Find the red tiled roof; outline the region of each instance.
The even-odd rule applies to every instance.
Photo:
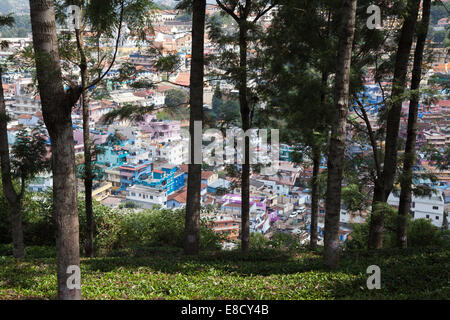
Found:
[[[187,189],[185,186],[184,188],[168,196],[168,200],[174,200],[180,203],[186,203],[187,199]]]
[[[202,171],[201,178],[202,179],[209,179],[214,173],[215,172],[209,171]]]
[[[180,84],[178,85],[189,86],[190,84],[190,74],[188,73],[179,73],[175,81],[175,83]]]
[[[441,100],[438,102],[440,107],[450,107],[450,100]]]

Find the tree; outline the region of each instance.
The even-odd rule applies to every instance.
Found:
[[[7,131],[7,126],[8,116],[6,112],[6,108],[3,89],[2,78],[3,71],[0,65],[0,146],[1,168],[3,193],[8,201],[10,209],[13,246],[13,256],[16,258],[20,258],[24,257],[24,248],[22,224],[22,215],[20,206],[24,188],[24,183],[22,182],[21,192],[17,193],[14,187],[11,172],[11,167],[9,149]],[[14,22],[13,18],[9,16],[0,16],[0,26],[12,26]],[[5,47],[9,44],[5,43],[1,43],[0,47]]]
[[[274,107],[270,108],[275,118],[283,128],[284,140],[288,143],[295,146],[296,151],[302,154],[307,154],[313,165],[313,173],[310,181],[311,193],[311,210],[310,247],[314,250],[317,245],[318,236],[317,232],[318,206],[320,197],[318,178],[322,156],[325,151],[329,128],[331,107],[328,80],[334,61],[334,52],[331,48],[335,47],[335,41],[330,35],[334,34],[335,27],[330,19],[332,8],[329,3],[318,1],[291,0],[283,2],[273,20],[264,40],[267,58],[262,60],[261,68],[268,66],[261,89]]]
[[[412,73],[411,90],[412,95],[410,102],[408,120],[407,137],[404,156],[403,169],[403,173],[401,179],[401,189],[398,212],[399,216],[397,230],[397,245],[403,248],[407,248],[407,223],[410,210],[412,187],[412,171],[416,155],[417,120],[420,95],[419,91],[422,73],[423,56],[430,18],[431,0],[423,0],[422,20],[417,29],[417,41],[414,56],[414,64]]]
[[[419,10],[420,1],[408,0],[407,5],[407,14],[404,20],[400,34],[397,52],[395,59],[394,76],[392,82],[391,100],[387,111],[384,166],[382,171],[375,181],[375,186],[373,198],[372,212],[376,212],[373,209],[377,202],[386,202],[393,186],[397,164],[398,137],[402,103],[405,87],[408,63]],[[377,215],[372,215],[370,222],[369,243],[369,248],[382,248],[383,239],[382,235],[383,231],[384,217],[382,213]]]
[[[190,80],[190,115],[189,130],[191,139],[190,148],[190,161],[188,167],[188,176],[187,197],[185,227],[184,250],[184,254],[198,254],[200,237],[200,209],[201,175],[202,165],[196,155],[202,146],[201,141],[196,141],[196,134],[202,134],[198,132],[195,134],[196,122],[203,123],[203,89],[204,67],[204,36],[205,28],[206,0],[193,0],[192,7],[193,16],[192,31],[192,54]]]
[[[101,73],[101,63],[109,62],[105,75],[114,64],[116,59],[118,46],[121,38],[122,23],[126,22],[134,31],[138,38],[142,40],[144,30],[149,27],[148,11],[154,6],[150,0],[117,0],[105,2],[101,0],[86,1],[82,0],[61,0],[58,4],[58,16],[60,24],[66,21],[65,8],[70,5],[76,5],[80,7],[80,26],[75,29],[76,56],[77,60],[76,66],[80,69],[81,85],[84,89],[81,98],[81,105],[83,122],[84,170],[83,178],[85,187],[86,227],[85,255],[92,258],[94,251],[93,243],[95,223],[92,208],[92,195],[93,181],[96,177],[92,163],[92,157],[94,156],[93,143],[90,138],[90,130],[89,107],[90,95],[87,89],[99,85],[102,78]],[[115,38],[115,49],[112,56],[108,62],[107,55],[100,56],[100,42],[101,38]],[[85,37],[88,28],[95,34],[94,39]],[[71,38],[69,33],[65,47],[70,48]],[[91,83],[88,82],[98,73],[98,78]],[[70,56],[74,54],[70,49],[65,52]]]
[[[339,254],[339,226],[341,202],[341,191],[346,135],[346,128],[349,98],[350,73],[352,50],[355,29],[356,9],[357,0],[342,0],[341,21],[342,25],[339,39],[334,98],[335,108],[330,140],[330,145],[328,157],[328,173],[326,203],[325,228],[324,239],[324,264],[331,268],[336,268],[338,264]]]
[[[228,15],[232,17],[238,28],[236,44],[239,50],[238,56],[233,60],[233,64],[229,70],[233,77],[239,92],[239,100],[242,128],[245,133],[251,126],[251,102],[249,98],[248,78],[248,55],[249,47],[257,27],[257,22],[274,6],[270,0],[248,0],[244,1],[226,0],[217,0],[218,6]],[[249,219],[250,199],[250,162],[249,151],[250,145],[249,138],[245,136],[244,147],[244,160],[242,165],[241,184],[241,248],[243,253],[247,254],[249,250],[250,236],[250,223]],[[224,41],[219,39],[222,35],[216,37],[216,41]],[[218,30],[216,29],[216,35]]]
[[[69,266],[80,267],[79,234],[79,228],[77,202],[77,183],[75,171],[75,164],[74,145],[71,112],[73,107],[80,97],[82,90],[81,86],[71,85],[68,90],[64,89],[57,39],[54,7],[53,0],[30,0],[30,11],[36,67],[36,73],[41,101],[44,121],[50,137],[52,157],[54,215],[57,226],[57,263],[58,299],[81,299],[81,289],[76,287],[70,288],[67,285]]]
[[[186,92],[178,89],[172,89],[167,91],[165,99],[165,103],[168,108],[176,108],[187,104],[188,97],[187,96]]]

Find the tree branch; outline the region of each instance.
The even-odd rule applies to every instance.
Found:
[[[122,1],[121,4],[121,9],[119,23],[118,32],[116,41],[114,54],[111,62],[109,66],[105,72],[101,76],[96,79],[89,85],[85,88],[83,88],[83,90],[87,90],[99,83],[108,73],[114,64],[116,59],[117,54],[120,40],[122,27],[124,11],[124,1]]]

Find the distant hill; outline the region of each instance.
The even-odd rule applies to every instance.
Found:
[[[15,15],[29,14],[29,1],[27,0],[1,0],[0,3],[0,14],[4,15],[5,14],[13,13]]]
[[[163,8],[174,8],[177,4],[180,1],[172,0],[154,0],[154,2]]]

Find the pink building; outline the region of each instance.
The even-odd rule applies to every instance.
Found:
[[[166,142],[180,139],[180,135],[181,123],[180,121],[157,121],[156,116],[152,115],[148,115],[145,120],[139,123],[138,124],[142,131],[149,134],[151,140],[155,140],[159,142]]]
[[[267,203],[267,199],[261,197],[255,196],[250,196],[250,207],[256,206],[254,208],[265,212],[266,211]],[[223,196],[221,200],[224,205],[227,204],[234,204],[241,205],[241,195],[239,194],[227,194]]]

